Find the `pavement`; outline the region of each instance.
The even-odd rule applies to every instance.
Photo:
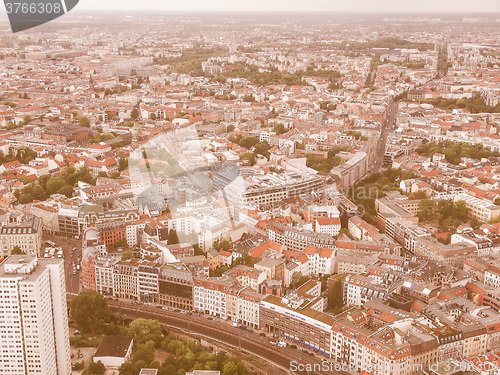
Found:
[[[70,353],[74,356],[71,360],[72,365],[83,360],[85,361],[85,367],[86,369],[91,361],[91,360],[97,349],[98,348],[90,347],[85,347],[77,348],[73,346],[70,347]],[[71,337],[73,336],[76,329],[71,327],[70,328],[69,332]],[[73,375],[74,374],[80,374],[85,370],[83,369],[79,371],[72,370]],[[80,350],[80,351],[83,356],[80,358],[78,358],[78,350]]]

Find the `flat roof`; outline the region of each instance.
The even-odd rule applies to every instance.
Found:
[[[94,356],[95,357],[118,357],[123,358],[126,356],[127,352],[133,341],[132,337],[128,336],[113,335],[111,336],[104,336]]]

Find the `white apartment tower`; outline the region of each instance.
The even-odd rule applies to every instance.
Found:
[[[0,375],[71,375],[71,365],[66,294],[64,274],[64,261],[60,259],[41,259],[28,255],[12,255],[0,264]]]

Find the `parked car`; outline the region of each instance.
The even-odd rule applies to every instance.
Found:
[[[209,317],[208,315],[207,320],[213,320],[213,319],[210,315]]]
[[[232,324],[231,322],[231,326],[236,327],[238,327],[238,323],[237,322],[233,322]]]
[[[248,328],[244,325],[240,325],[239,328],[243,330],[246,330]]]
[[[287,346],[287,343],[281,340],[278,342],[278,346],[284,348]]]

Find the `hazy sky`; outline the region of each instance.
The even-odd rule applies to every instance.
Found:
[[[308,11],[375,12],[410,12],[414,13],[431,12],[500,12],[500,0],[365,0],[232,0],[214,0],[210,1],[204,0],[123,0],[79,0],[78,9],[104,9],[109,10],[132,9],[137,10],[212,11]]]

